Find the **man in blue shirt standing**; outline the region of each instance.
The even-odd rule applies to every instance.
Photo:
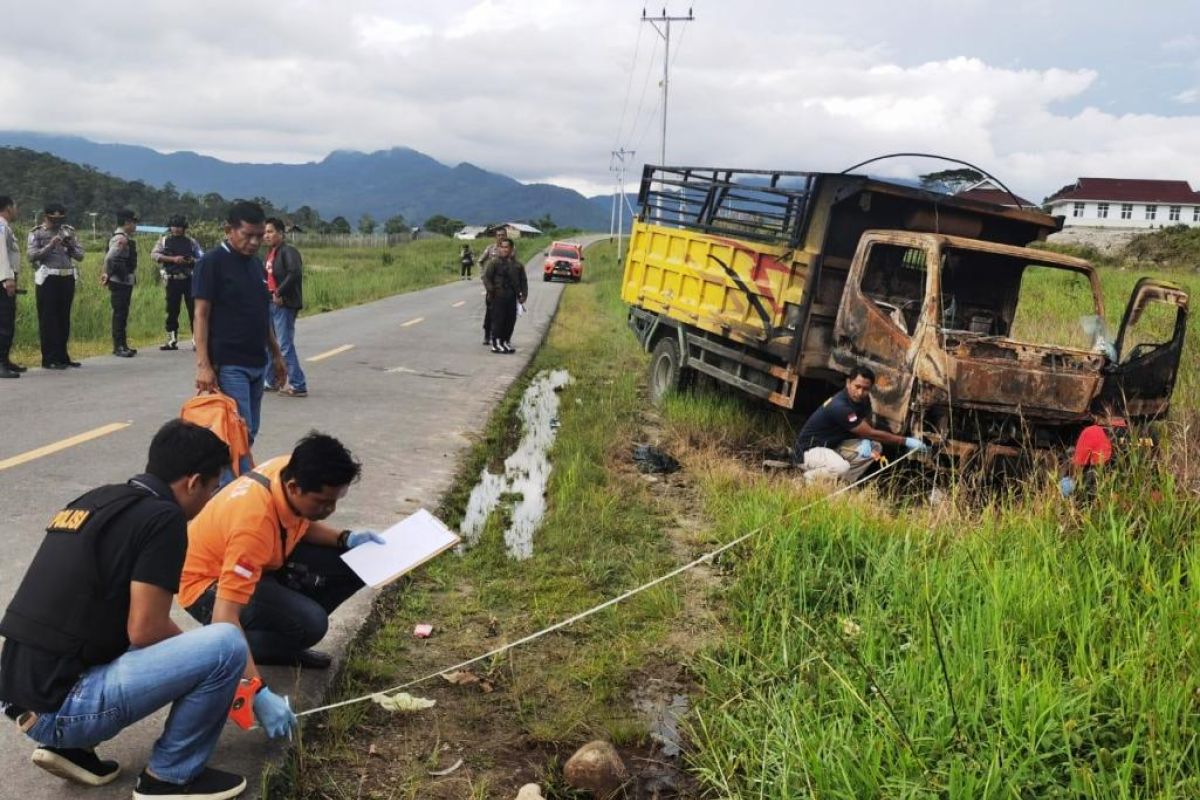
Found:
[[[260,426],[261,401],[265,382],[283,383],[286,379],[286,367],[270,321],[270,302],[264,266],[256,254],[262,243],[265,230],[265,211],[256,203],[237,200],[229,210],[225,226],[226,239],[196,262],[193,275],[193,291],[195,303],[195,347],[197,368],[195,383],[198,392],[218,391],[234,399],[247,426],[252,444]],[[272,381],[266,381],[263,353],[270,352],[274,375]],[[242,470],[250,468],[247,458]]]

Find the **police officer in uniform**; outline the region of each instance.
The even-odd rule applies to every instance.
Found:
[[[100,280],[109,289],[112,312],[112,330],[113,354],[119,357],[128,358],[135,356],[138,352],[127,345],[127,325],[133,290],[136,280],[136,271],[138,258],[136,241],[134,237],[139,219],[135,212],[124,208],[117,213],[117,228],[110,239]]]
[[[185,303],[191,331],[194,321],[194,303],[192,291],[193,264],[204,254],[200,245],[194,238],[187,235],[188,222],[185,217],[177,215],[168,220],[169,233],[160,238],[152,250],[151,258],[160,265],[160,272],[166,291],[166,324],[167,341],[158,349],[166,351],[177,350],[180,306]]]
[[[16,214],[16,204],[10,196],[0,195],[0,379],[19,378],[26,368],[12,363],[10,359],[10,352],[15,333],[16,295],[19,270],[20,254],[15,235],[12,230],[11,223]]]
[[[225,799],[237,796],[245,789],[245,778],[206,767],[223,729],[246,664],[247,648],[236,625],[215,625],[183,633],[170,618],[172,598],[177,589],[187,546],[187,521],[199,513],[215,492],[220,470],[230,462],[228,447],[209,430],[177,419],[164,424],[151,441],[146,472],[125,482],[88,491],[52,517],[46,535],[0,623],[5,641],[0,656],[0,708],[37,746],[31,761],[56,776],[92,787],[113,781],[120,765],[98,757],[92,748],[169,703],[172,711],[132,794],[135,800],[155,797]]]
[[[66,350],[70,334],[71,314],[78,272],[75,263],[83,260],[84,251],[71,226],[64,224],[67,210],[60,202],[46,205],[43,214],[43,223],[29,232],[27,244],[27,257],[35,269],[34,278],[43,369],[63,370],[69,367],[82,367],[81,363],[72,359]]]

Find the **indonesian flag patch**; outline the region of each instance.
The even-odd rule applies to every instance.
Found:
[[[233,568],[233,572],[237,575],[245,579],[249,579],[254,576],[255,570],[254,564],[244,558],[237,561]]]

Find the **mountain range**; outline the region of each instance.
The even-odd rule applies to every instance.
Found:
[[[173,185],[177,191],[197,194],[218,193],[228,198],[266,197],[276,206],[295,209],[308,204],[327,219],[341,214],[353,223],[365,212],[381,220],[398,213],[417,224],[438,213],[470,224],[537,219],[548,213],[558,226],[602,230],[609,227],[612,195],[588,198],[572,190],[548,184],[523,184],[513,178],[465,163],[451,167],[413,149],[400,147],[368,153],[338,150],[319,161],[299,164],[233,163],[188,151],[165,153],[137,145],[99,143],[80,137],[16,131],[0,132],[0,146],[14,146],[47,153],[128,180],[139,180],[154,186]]]

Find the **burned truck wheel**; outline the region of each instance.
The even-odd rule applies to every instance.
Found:
[[[682,366],[678,343],[673,337],[664,337],[653,348],[649,370],[649,378],[651,398],[655,403],[661,402],[662,398],[672,391],[683,391],[690,387],[694,375],[693,371]]]

